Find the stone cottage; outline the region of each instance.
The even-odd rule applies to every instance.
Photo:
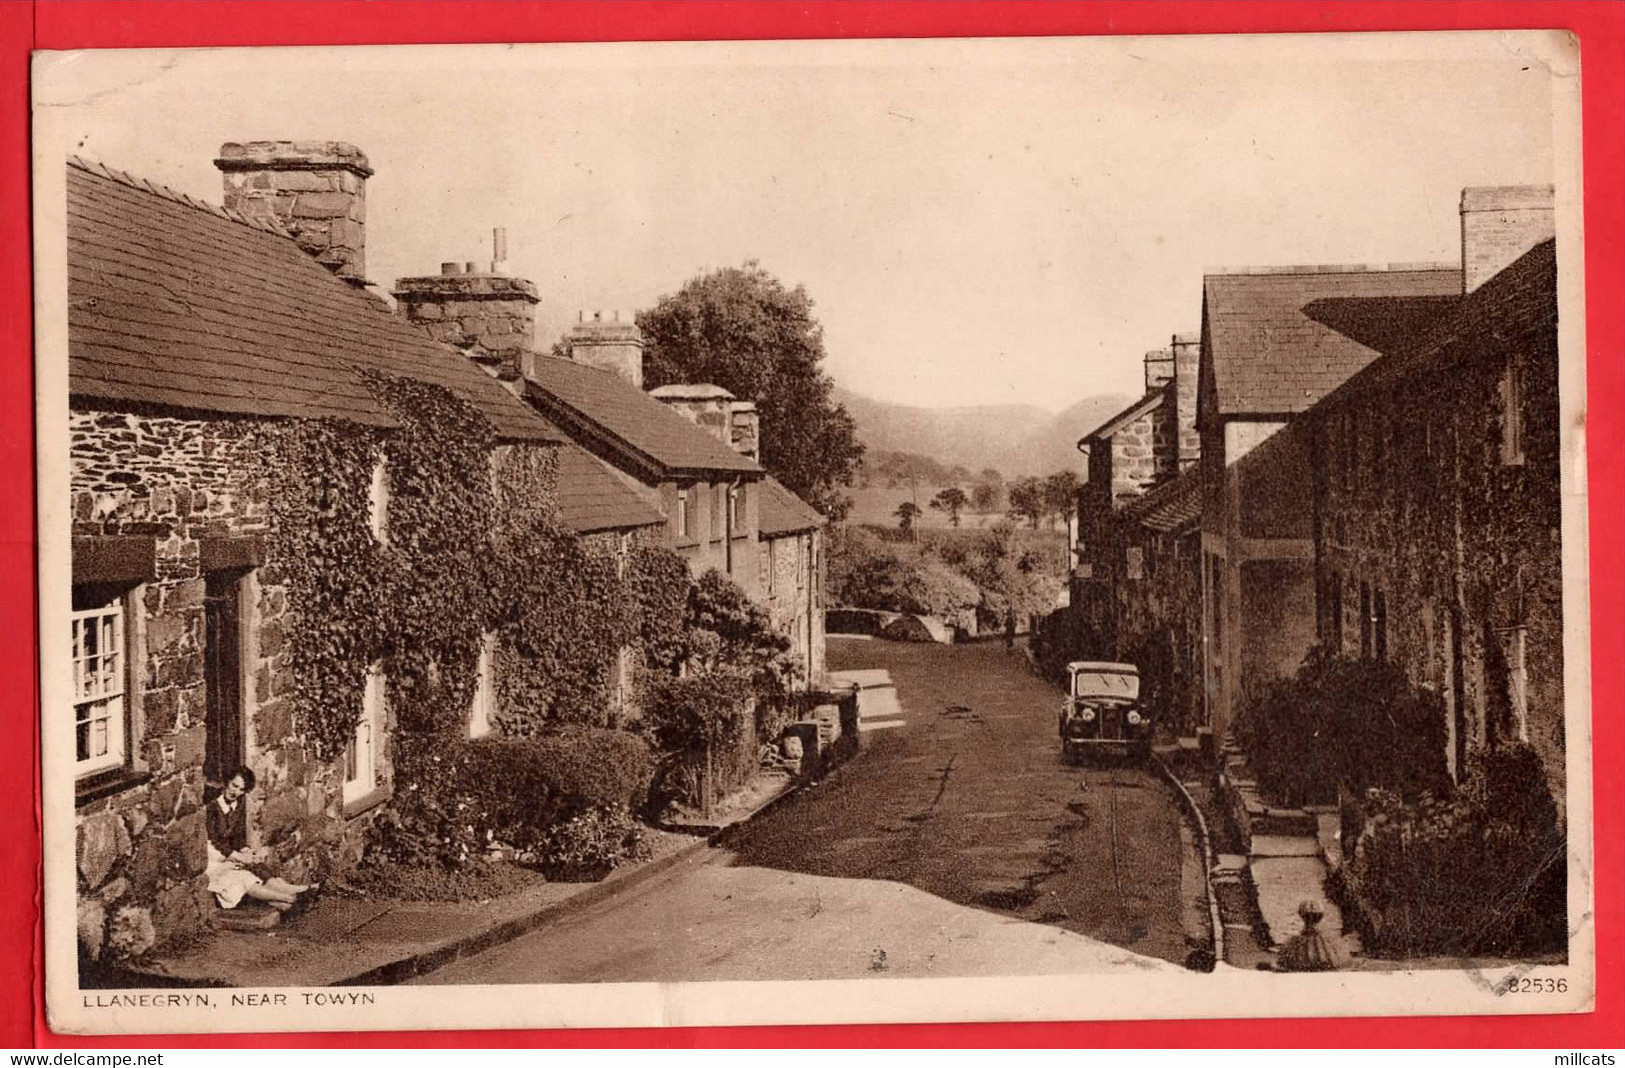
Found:
[[[1414,682],[1438,692],[1446,708],[1446,760],[1453,776],[1463,775],[1470,751],[1510,739],[1528,740],[1539,753],[1560,811],[1564,800],[1563,630],[1557,320],[1557,255],[1552,233],[1551,190],[1470,188],[1463,196],[1467,296],[1400,350],[1366,368],[1316,406],[1306,417],[1315,455],[1315,551],[1320,639],[1337,650],[1401,663]],[[1478,245],[1481,212],[1495,244],[1488,253]],[[1534,244],[1501,271],[1506,258]]]
[[[822,517],[760,468],[760,424],[755,405],[709,383],[643,389],[643,337],[634,321],[583,313],[558,346],[567,356],[541,354],[534,346],[534,310],[539,298],[533,283],[501,273],[506,237],[497,231],[491,270],[480,272],[475,264],[443,263],[440,274],[399,278],[393,291],[403,314],[441,339],[460,348],[571,438],[581,457],[611,472],[618,485],[659,518],[660,528],[642,527],[640,536],[678,551],[696,577],[711,568],[727,575],[768,612],[786,635],[809,683],[821,678],[824,662]],[[561,469],[561,492],[569,485]]]
[[[292,647],[300,626],[257,444],[280,429],[309,420],[341,425],[387,451],[396,421],[368,383],[375,372],[440,387],[472,405],[495,429],[499,477],[506,460],[567,445],[562,435],[500,384],[393,313],[365,288],[365,156],[352,146],[325,142],[264,142],[222,147],[226,208],[208,205],[92,163],[73,159],[67,171],[72,532],[71,709],[74,737],[81,945],[92,958],[109,949],[132,956],[202,929],[214,911],[204,877],[203,791],[240,763],[254,768],[260,784],[249,800],[251,833],[295,879],[354,861],[370,815],[392,790],[392,714],[384,679],[368,677],[353,737],[333,759],[318,760],[294,714]],[[374,540],[388,539],[388,481],[381,463],[347,475],[358,486],[373,486],[365,506]]]
[[[1355,373],[1397,345],[1460,298],[1460,268],[1451,266],[1273,267],[1211,273],[1204,278],[1197,418],[1200,446],[1204,691],[1208,724],[1221,736],[1231,725],[1247,687],[1269,676],[1292,674],[1316,639],[1311,459],[1307,435],[1278,432]]]
[[[1195,429],[1198,337],[1179,333],[1166,348],[1144,355],[1145,395],[1079,440],[1078,447],[1086,456],[1086,480],[1079,492],[1069,610],[1077,615],[1078,634],[1085,647],[1075,650],[1078,656],[1123,659],[1140,665],[1149,695],[1180,730],[1195,726],[1199,716],[1197,603],[1196,566],[1196,470],[1201,445]]]
[[[755,598],[767,608],[773,624],[791,640],[791,653],[805,669],[804,684],[823,676],[825,640],[823,609],[822,534],[825,518],[769,474],[758,483],[757,552],[760,568]],[[739,400],[726,390],[711,384],[671,384],[649,392],[720,441],[754,461],[759,461],[759,419],[753,402]]]

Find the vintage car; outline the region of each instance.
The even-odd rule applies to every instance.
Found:
[[[1136,665],[1124,663],[1080,661],[1067,664],[1068,694],[1064,699],[1059,724],[1063,758],[1074,761],[1086,751],[1106,751],[1144,757],[1149,753],[1153,728],[1152,717],[1140,700],[1140,678]]]

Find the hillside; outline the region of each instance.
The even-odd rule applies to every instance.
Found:
[[[854,416],[859,439],[871,450],[905,452],[928,456],[948,465],[962,465],[976,472],[991,466],[1012,477],[1078,467],[1082,460],[1075,448],[1076,441],[1129,403],[1129,399],[1115,394],[1086,397],[1057,415],[1032,405],[996,405],[939,409],[895,404],[874,399],[837,387],[834,396]]]

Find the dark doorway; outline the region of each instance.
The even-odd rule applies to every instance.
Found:
[[[204,656],[206,699],[205,778],[207,782],[218,785],[245,760],[242,697],[242,633],[241,629],[243,573],[238,571],[208,573],[205,577],[205,641]]]

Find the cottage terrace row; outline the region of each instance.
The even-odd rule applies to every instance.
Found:
[[[622,575],[643,546],[677,551],[694,572],[720,569],[765,607],[791,641],[807,682],[823,673],[821,517],[760,468],[754,408],[710,386],[641,389],[641,339],[632,323],[584,321],[567,337],[568,361],[537,354],[533,337],[534,284],[506,275],[500,243],[490,269],[458,265],[396,283],[397,312],[371,288],[365,270],[368,159],[357,147],[334,142],[251,142],[221,148],[225,206],[205,204],[87,160],[67,165],[72,555],[72,703],[80,947],[132,956],[191,936],[209,925],[216,907],[206,885],[205,793],[241,764],[256,773],[249,832],[295,880],[344,869],[362,856],[371,822],[392,795],[402,716],[421,712],[394,701],[381,662],[363,666],[318,695],[302,691],[297,628],[364,616],[381,555],[401,533],[391,519],[416,491],[391,479],[389,457],[418,432],[407,412],[472,423],[447,460],[489,471],[491,530],[467,530],[466,567],[479,568],[477,548],[533,521],[559,528],[591,558],[611,560]],[[472,648],[459,730],[471,738],[499,731],[520,676],[541,671],[492,628]],[[610,661],[604,722],[635,718],[634,658],[624,646]],[[327,590],[323,604],[299,603],[308,589]],[[414,612],[452,612],[429,596]],[[46,715],[66,736],[68,708]],[[325,724],[297,711],[327,705]]]
[[[1088,482],[1080,493],[1070,620],[1080,646],[1141,663],[1149,691],[1180,733],[1231,731],[1246,695],[1269,678],[1293,674],[1312,647],[1400,664],[1413,683],[1441,695],[1448,772],[1461,779],[1470,753],[1515,738],[1535,747],[1561,812],[1565,790],[1556,260],[1551,187],[1466,189],[1461,200],[1462,257],[1460,264],[1248,269],[1207,274],[1199,329],[1146,356],[1145,396],[1079,441],[1088,458]]]

